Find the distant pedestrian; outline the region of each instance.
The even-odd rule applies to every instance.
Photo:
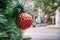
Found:
[[[48,14],[45,14],[44,19],[44,23],[47,23],[48,18]]]

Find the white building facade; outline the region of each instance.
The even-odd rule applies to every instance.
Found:
[[[56,26],[58,26],[59,28],[60,24],[60,11],[59,13],[60,6],[56,11]]]

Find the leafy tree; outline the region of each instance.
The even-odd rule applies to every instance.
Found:
[[[44,12],[48,14],[52,13],[59,7],[60,3],[55,0],[34,0],[35,4],[35,7],[41,7],[43,11],[46,11]]]

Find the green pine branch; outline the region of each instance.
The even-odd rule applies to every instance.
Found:
[[[29,38],[24,38],[22,32],[22,31],[16,24],[16,18],[18,14],[24,12],[24,7],[21,3],[20,4],[18,0],[17,1],[15,0],[0,0],[0,40],[29,40]]]

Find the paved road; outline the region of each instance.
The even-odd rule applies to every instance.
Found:
[[[30,27],[32,28],[27,29],[24,34],[24,36],[27,36],[33,38],[30,40],[60,40],[60,29],[55,29],[47,27],[34,27],[36,28]]]

